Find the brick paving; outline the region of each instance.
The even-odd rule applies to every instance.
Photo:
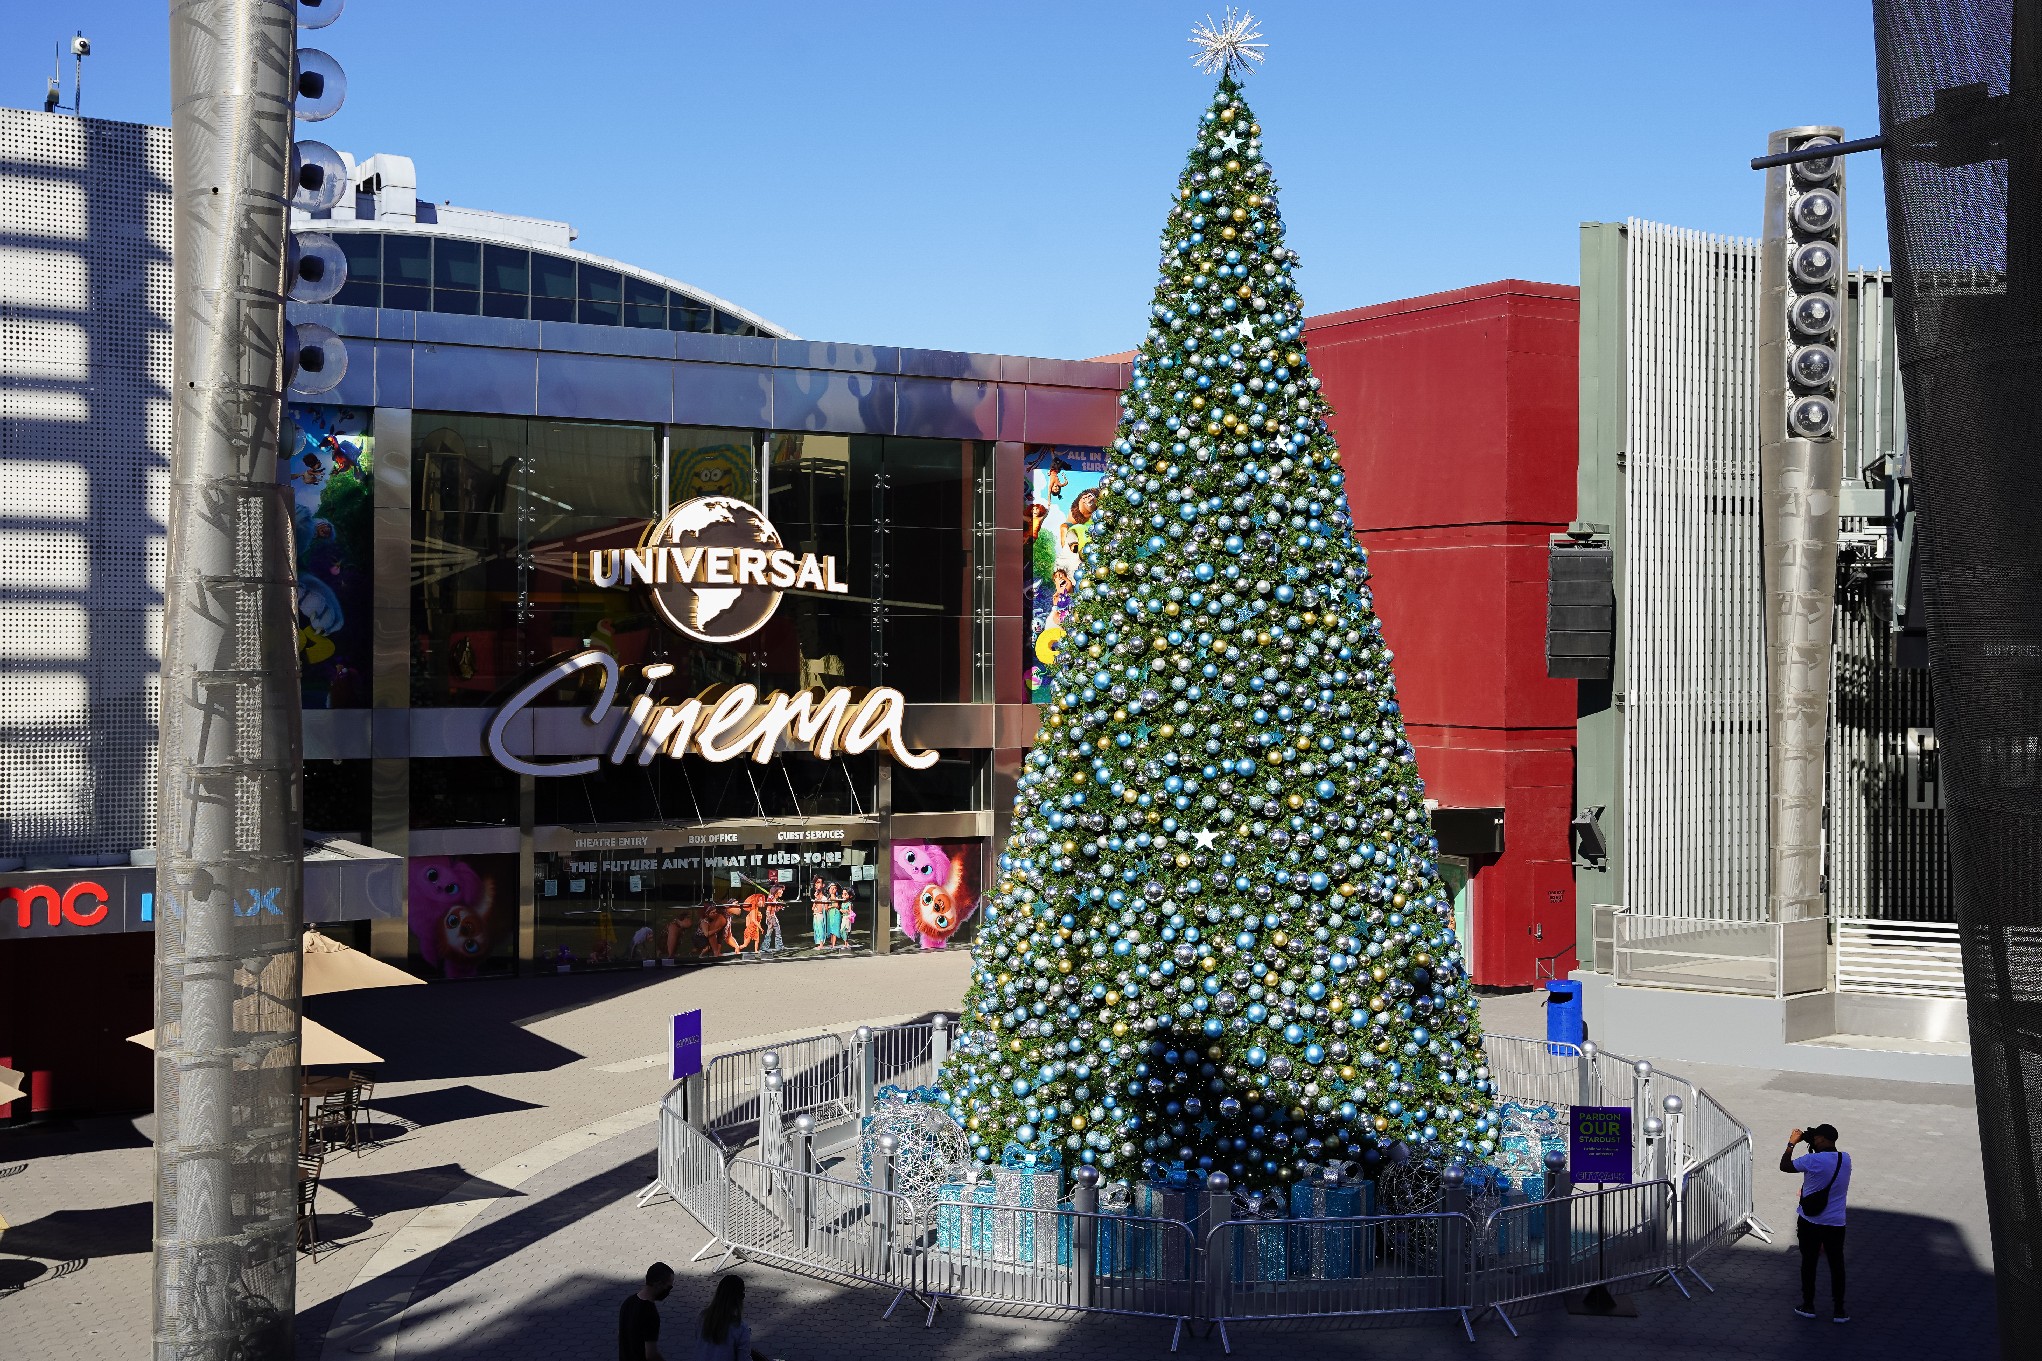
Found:
[[[1759,1214],[1785,1231],[1771,1248],[1746,1240],[1702,1265],[1719,1293],[1685,1301],[1668,1286],[1636,1293],[1638,1319],[1589,1319],[1549,1310],[1520,1318],[1521,1341],[1484,1320],[1473,1348],[1450,1321],[1303,1329],[1266,1325],[1233,1329],[1234,1352],[1244,1357],[1544,1355],[1609,1345],[1691,1356],[1987,1356],[1995,1352],[1992,1291],[1974,1113],[1968,1089],[1669,1064],[1709,1088],[1755,1132]],[[966,980],[962,953],[943,958],[901,957],[717,970],[657,979],[542,979],[315,999],[315,1017],[393,1058],[377,1101],[420,1121],[420,1128],[360,1158],[336,1157],[322,1195],[326,1232],[342,1245],[300,1268],[300,1358],[318,1359],[335,1302],[386,1237],[471,1175],[537,1143],[656,1099],[666,1086],[663,1068],[602,1071],[656,1049],[667,1012],[704,1005],[710,1050],[746,1035],[847,1024],[864,1017],[954,1008]],[[636,1193],[652,1179],[654,1128],[645,1124],[566,1158],[492,1202],[435,1256],[414,1290],[403,1330],[378,1355],[506,1358],[607,1356],[618,1303],[651,1259],[666,1259],[683,1275],[664,1313],[672,1336],[706,1299],[711,1262],[685,1264],[708,1235],[674,1203],[635,1209]],[[149,1150],[132,1123],[109,1121],[0,1143],[0,1174],[27,1159],[28,1169],[0,1179],[0,1209],[17,1228],[0,1242],[0,1290],[26,1244],[41,1275],[0,1303],[0,1353],[38,1358],[132,1357],[147,1352]],[[910,1305],[881,1322],[887,1296],[745,1265],[759,1345],[787,1358],[1117,1356],[1168,1349],[1170,1326],[1149,1319],[1014,1319],[948,1307],[928,1330]],[[1851,1229],[1853,1324],[1810,1323],[1791,1315],[1796,1265],[1788,1250],[1795,1180],[1772,1170],[1787,1128],[1813,1119],[1837,1124],[1856,1160]],[[1489,998],[1484,1018],[1493,1029],[1526,1034],[1542,1021],[1532,998]],[[1184,1349],[1217,1354],[1217,1340],[1190,1339]],[[86,1260],[59,1276],[65,1252]]]

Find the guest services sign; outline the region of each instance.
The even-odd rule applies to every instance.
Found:
[[[676,758],[692,754],[720,763],[748,753],[755,763],[768,764],[785,744],[803,744],[821,759],[883,747],[894,760],[917,770],[933,765],[940,753],[911,751],[902,734],[905,698],[895,689],[814,688],[791,695],[746,684],[717,686],[677,703],[655,698],[654,687],[676,669],[664,661],[633,668],[644,689],[624,702],[624,670],[609,651],[593,647],[559,659],[523,684],[492,717],[485,732],[486,751],[502,766],[521,775],[562,776],[593,774],[605,757],[592,756],[542,760],[514,755],[504,741],[512,722],[549,692],[584,670],[601,671],[602,687],[584,715],[589,725],[603,723],[614,705],[624,707],[624,721],[605,758],[613,765],[648,764],[661,755]],[[735,643],[770,621],[786,589],[846,594],[834,556],[789,551],[763,512],[735,498],[711,495],[682,503],[649,528],[639,549],[597,549],[587,554],[587,577],[598,587],[644,589],[662,619],[686,637],[713,644]]]

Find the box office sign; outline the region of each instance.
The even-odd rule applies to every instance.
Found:
[[[902,765],[921,770],[937,762],[939,751],[912,751],[902,734],[906,700],[896,689],[815,688],[791,694],[743,684],[717,686],[684,701],[657,698],[654,689],[675,670],[666,662],[632,668],[642,691],[623,701],[624,670],[608,650],[590,648],[559,659],[526,681],[492,717],[484,734],[487,753],[507,770],[537,777],[591,775],[606,760],[613,765],[648,765],[657,758],[696,755],[717,763],[749,755],[756,764],[769,764],[784,746],[803,745],[821,759],[880,748]],[[587,574],[598,587],[643,588],[659,614],[674,630],[699,641],[724,645],[748,637],[772,618],[786,589],[846,594],[834,557],[788,551],[762,511],[734,498],[710,495],[682,503],[649,528],[640,549],[597,549],[587,553]],[[602,723],[614,706],[625,711],[621,728],[606,754],[550,759],[527,758],[510,752],[505,737],[517,718],[554,688],[590,669],[602,673],[602,688],[583,716],[591,726]]]

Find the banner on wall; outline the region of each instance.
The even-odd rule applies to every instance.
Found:
[[[280,452],[279,477],[291,494],[298,585],[296,599],[302,702],[306,708],[369,708],[373,546],[371,412],[359,407],[292,405],[289,413],[296,429],[296,440]]]
[[[1041,703],[1051,700],[1051,678],[1073,605],[1083,552],[1107,467],[1106,451],[1094,448],[1042,446],[1031,448],[1026,457],[1026,541],[1028,564],[1025,611],[1029,621],[1027,679],[1030,702]]]
[[[414,963],[426,976],[452,979],[473,978],[514,968],[519,908],[519,855],[496,853],[446,856],[416,856],[409,858],[408,913]]]
[[[892,892],[897,938],[925,950],[937,950],[968,941],[975,931],[982,888],[983,840],[895,841],[892,846]]]

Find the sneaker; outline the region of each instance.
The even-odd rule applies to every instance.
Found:
[[[1851,1320],[1847,1314],[1833,1315],[1832,1322],[1836,1324],[1846,1324]]]
[[[1798,1316],[1807,1319],[1814,1319],[1816,1315],[1812,1307],[1804,1307],[1796,1306],[1793,1312]]]

